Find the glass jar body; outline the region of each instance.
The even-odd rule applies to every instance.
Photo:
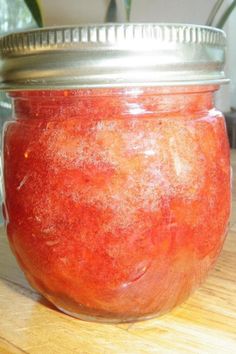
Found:
[[[31,285],[62,310],[79,318],[110,322],[130,321],[147,318],[167,312],[185,300],[203,281],[214,265],[219,254],[226,234],[230,210],[230,175],[229,150],[223,115],[213,107],[213,94],[216,87],[194,87],[102,89],[20,92],[11,94],[14,102],[15,120],[6,124],[4,132],[4,210],[9,241],[19,263]]]

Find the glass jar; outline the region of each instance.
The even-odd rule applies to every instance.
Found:
[[[26,4],[21,0],[0,0],[0,36],[24,28],[31,28],[36,26],[35,20],[33,18]],[[0,131],[2,134],[2,127],[5,121],[7,121],[11,115],[11,103],[5,92],[0,92],[0,118],[1,116],[0,125]],[[0,223],[2,223],[2,213],[0,209]],[[1,196],[0,197],[0,203],[2,203]],[[1,136],[0,138],[0,146],[1,144]]]
[[[175,25],[138,25],[103,25],[91,27],[40,30],[15,36],[9,36],[2,40],[2,87],[10,93],[14,107],[14,117],[5,125],[3,150],[4,172],[4,213],[8,237],[12,249],[30,284],[61,310],[68,314],[82,319],[110,322],[133,321],[163,314],[184,301],[204,280],[213,267],[222,248],[227,231],[230,209],[230,174],[229,149],[223,115],[214,107],[214,93],[225,79],[222,69],[224,53],[224,33],[218,30],[197,26]],[[145,42],[147,47],[138,49],[137,40]],[[26,38],[26,47],[20,49],[19,42]],[[132,49],[127,48],[131,38],[133,42]],[[104,43],[100,40],[105,32]],[[108,46],[105,53],[103,43]],[[96,32],[96,38],[90,34]]]

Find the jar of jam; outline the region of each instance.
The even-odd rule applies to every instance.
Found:
[[[14,114],[4,128],[3,154],[4,200],[3,208],[7,233],[12,250],[29,283],[63,312],[82,319],[109,322],[119,322],[140,320],[165,313],[184,301],[204,280],[215,264],[226,235],[230,209],[230,173],[229,148],[223,115],[214,107],[214,93],[225,80],[223,69],[225,46],[225,34],[219,30],[195,25],[163,24],[109,24],[62,28],[50,28],[9,35],[0,39],[1,65],[0,88],[8,92],[13,101]]]

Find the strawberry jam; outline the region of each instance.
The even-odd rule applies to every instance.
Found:
[[[5,194],[4,210],[9,241],[15,255],[30,284],[60,309],[79,318],[116,322],[146,318],[167,312],[185,300],[203,281],[214,265],[219,254],[226,234],[230,210],[230,182],[229,149],[223,115],[213,107],[213,94],[216,88],[212,86],[177,88],[109,88],[43,91],[24,91],[12,93],[16,118],[5,126],[4,137],[4,172]]]

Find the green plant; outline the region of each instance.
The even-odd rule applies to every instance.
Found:
[[[125,12],[126,21],[129,22],[130,20],[130,16],[131,6],[132,0],[110,0],[109,4],[105,18],[105,22],[116,22],[117,20],[117,3],[118,1],[123,3],[123,5]]]
[[[29,9],[36,23],[39,27],[43,27],[43,23],[42,16],[41,12],[40,7],[37,0],[24,0],[24,1],[26,5]]]
[[[236,0],[233,0],[226,8],[216,24],[215,27],[222,28],[223,28],[230,15],[236,6]],[[117,20],[117,0],[110,0],[105,20],[105,22],[116,22]],[[213,26],[213,23],[221,7],[225,1],[226,0],[217,0],[210,13],[206,23],[207,26]],[[129,22],[130,18],[131,5],[132,1],[133,0],[121,0],[124,2],[124,6],[126,11],[126,21]]]
[[[216,24],[215,27],[220,28],[222,29],[224,26],[230,15],[236,6],[236,0],[233,0],[226,8]],[[215,19],[221,7],[225,1],[226,0],[218,0],[213,7],[211,12],[205,25],[212,26]]]
[[[130,19],[131,6],[132,0],[124,0],[126,12],[126,17],[128,22]]]

